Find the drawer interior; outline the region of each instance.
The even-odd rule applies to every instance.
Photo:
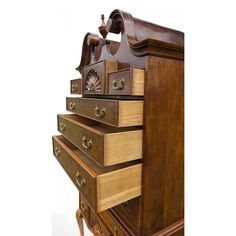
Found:
[[[59,115],[67,120],[85,128],[100,135],[112,133],[124,132],[136,130],[141,130],[141,128],[137,126],[129,127],[118,128],[101,123],[100,123],[96,121],[85,118],[75,114],[69,114],[65,115]]]

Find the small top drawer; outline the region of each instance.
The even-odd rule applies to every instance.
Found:
[[[143,106],[144,102],[141,100],[122,100],[100,99],[82,98],[78,98],[68,97],[66,102],[67,106],[67,110],[88,118],[110,125],[117,127],[123,127],[136,126],[143,125]]]
[[[126,95],[143,96],[144,94],[144,79],[145,71],[140,69],[134,69],[130,68],[128,69],[120,70],[113,72],[109,73],[108,77],[109,89],[109,94],[112,95]]]
[[[71,80],[70,83],[70,90],[71,94],[81,94],[82,92],[82,80],[80,79],[74,79],[76,80]]]
[[[101,61],[94,64],[83,67],[82,71],[83,87],[83,93],[86,94],[107,94],[108,92],[107,83],[108,73],[117,70],[118,66],[118,62],[117,61],[113,61],[103,60],[105,61]]]
[[[103,211],[109,208],[113,207],[126,201],[141,195],[141,178],[142,164],[138,161],[134,161],[109,167],[101,167],[97,165],[80,151],[78,149],[62,136],[53,136],[53,146],[54,154],[79,191],[83,194],[90,206],[97,212]]]

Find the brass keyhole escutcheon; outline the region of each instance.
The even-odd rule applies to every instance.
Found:
[[[103,118],[105,115],[105,108],[103,107],[104,108],[100,108],[97,106],[94,108],[95,112],[95,116],[101,118]]]
[[[78,170],[76,173],[76,182],[77,184],[80,188],[85,187],[86,183],[86,180],[82,177],[81,176]]]

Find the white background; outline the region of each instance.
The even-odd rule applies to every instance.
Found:
[[[228,1],[185,1],[156,0],[134,1],[94,1],[43,0],[39,1],[27,0],[16,1],[8,0],[0,3],[0,130],[0,235],[5,236],[11,235],[38,236],[75,236],[79,234],[75,218],[75,211],[78,207],[78,192],[52,155],[51,135],[56,133],[56,113],[65,113],[65,97],[69,95],[69,80],[77,78],[79,74],[74,69],[80,62],[83,37],[87,31],[98,33],[97,28],[100,24],[100,14],[104,13],[107,19],[112,10],[118,8],[129,12],[136,17],[185,32],[186,40],[185,108],[186,130],[186,235],[194,236],[213,235],[236,235],[235,221],[236,203],[236,150],[236,127],[235,48],[234,6]],[[91,235],[86,231],[86,236]]]

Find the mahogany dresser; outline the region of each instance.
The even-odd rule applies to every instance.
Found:
[[[129,235],[139,236],[162,235],[184,235],[184,90],[184,33],[135,18],[131,14],[118,10],[114,10],[105,24],[103,15],[99,30],[102,36],[91,33],[86,34],[83,42],[81,62],[77,69],[81,74],[81,79],[72,80],[70,84],[71,96],[66,98],[66,106],[68,114],[57,116],[59,136],[53,136],[53,151],[56,158],[79,191],[79,208],[76,213],[80,234],[84,236],[83,227],[84,220],[94,235],[105,236],[112,235],[116,236]],[[106,39],[108,33],[121,34],[121,41],[117,42]]]

